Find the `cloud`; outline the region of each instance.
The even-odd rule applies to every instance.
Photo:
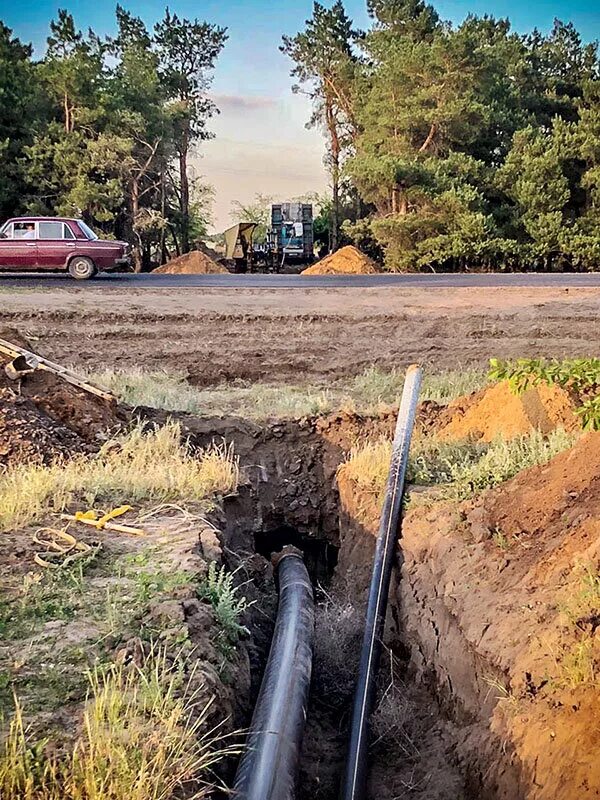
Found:
[[[269,109],[276,107],[278,102],[276,98],[264,96],[250,95],[241,95],[213,94],[211,98],[216,105],[222,112],[225,111],[239,112]]]

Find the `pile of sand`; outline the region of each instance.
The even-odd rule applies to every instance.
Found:
[[[153,270],[153,273],[172,274],[225,274],[229,272],[223,265],[218,263],[204,253],[197,250],[182,255]]]
[[[376,263],[363,253],[353,246],[345,246],[334,253],[327,256],[322,260],[302,271],[303,275],[342,274],[373,274],[380,271]]]
[[[448,405],[441,414],[436,433],[442,438],[458,440],[468,438],[488,442],[499,436],[510,439],[537,429],[546,434],[558,427],[573,430],[580,428],[580,420],[574,413],[574,405],[568,393],[561,387],[542,385],[528,390],[519,396],[512,392],[507,382],[501,382],[467,397],[459,398]]]

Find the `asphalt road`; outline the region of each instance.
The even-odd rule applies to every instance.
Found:
[[[317,276],[259,274],[243,275],[224,274],[210,275],[161,275],[123,273],[113,274],[105,273],[90,281],[75,281],[66,274],[21,274],[4,273],[0,278],[0,289],[48,289],[84,287],[152,289],[238,288],[243,289],[300,289],[408,287],[455,288],[547,287],[554,288],[600,288],[600,272],[579,274],[565,273],[537,274],[532,273],[436,274],[323,275]]]

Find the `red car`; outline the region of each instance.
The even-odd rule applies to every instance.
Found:
[[[101,240],[82,220],[50,217],[20,217],[8,220],[0,230],[0,270],[68,271],[73,278],[80,280],[89,279],[101,270],[110,270],[128,266],[130,249],[128,243],[111,240]]]

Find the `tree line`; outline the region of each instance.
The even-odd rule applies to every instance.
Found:
[[[340,0],[328,7],[315,1],[312,16],[295,36],[284,36],[281,50],[293,60],[294,90],[312,98],[313,114],[308,124],[322,128],[328,141],[326,161],[333,188],[330,218],[334,242],[353,241],[383,259],[389,270],[527,269],[546,270],[588,270],[600,266],[600,66],[597,43],[585,43],[573,25],[557,21],[546,36],[537,30],[524,34],[514,32],[508,20],[470,15],[458,26],[441,19],[433,6],[421,0],[367,0],[372,23],[367,31],[356,30]]]
[[[205,232],[207,197],[211,190],[190,172],[189,155],[196,143],[211,136],[207,123],[217,110],[207,94],[215,64],[227,38],[227,30],[206,22],[184,19],[168,10],[150,31],[142,20],[118,5],[116,9],[116,36],[105,38],[78,30],[72,15],[63,9],[51,23],[45,56],[34,61],[31,46],[23,43],[0,21],[0,217],[21,213],[80,216],[107,235],[132,240],[136,270],[147,268],[151,262],[188,251],[195,238]]]

